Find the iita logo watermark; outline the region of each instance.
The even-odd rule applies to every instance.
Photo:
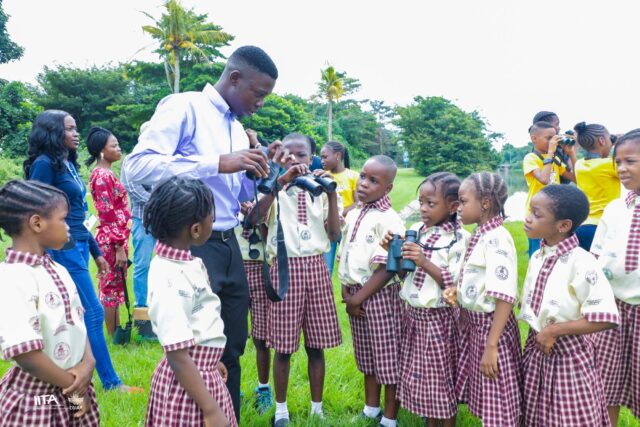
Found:
[[[79,410],[82,404],[83,400],[81,396],[75,394],[67,398],[66,406],[64,401],[60,402],[57,396],[53,394],[44,394],[40,395],[34,396],[34,404],[37,406],[46,406],[65,407],[65,406],[74,411]]]

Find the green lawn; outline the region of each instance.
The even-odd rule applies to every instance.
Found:
[[[354,419],[363,408],[363,377],[356,369],[353,355],[349,325],[344,306],[338,303],[338,312],[343,334],[343,343],[339,348],[326,350],[326,370],[324,408],[328,424],[334,426],[364,426],[369,424]],[[141,386],[148,390],[153,371],[163,353],[158,344],[135,343],[125,347],[109,346],[114,365],[121,378],[128,384]],[[97,386],[97,395],[101,413],[102,425],[119,427],[143,425],[148,395],[125,396],[115,392],[103,393],[96,373],[93,381]],[[293,426],[324,425],[314,420],[309,421],[310,400],[304,351],[300,351],[292,357],[288,404]],[[249,340],[242,362],[243,371],[242,388],[245,397],[242,409],[242,420],[244,426],[267,426],[274,411],[259,417],[253,408],[253,390],[257,383],[257,374],[255,366],[255,349]],[[404,169],[399,171],[391,197],[394,207],[397,211],[416,196],[416,189],[422,179],[411,170]],[[527,260],[527,241],[522,229],[522,223],[516,222],[505,225],[514,237],[518,255],[520,286],[526,272]],[[481,426],[480,422],[469,414],[465,406],[461,404],[457,426]],[[404,427],[424,425],[421,419],[401,409],[399,424]],[[640,426],[640,422],[633,419],[628,410],[623,409],[620,426]],[[4,249],[8,244],[6,237],[4,242],[0,242],[0,259],[4,257]],[[0,375],[10,366],[8,362],[0,361]],[[339,287],[334,275],[335,300],[339,301]],[[523,340],[526,336],[526,328],[520,323]],[[91,263],[92,273],[95,274],[95,266]],[[121,320],[126,320],[122,311]]]

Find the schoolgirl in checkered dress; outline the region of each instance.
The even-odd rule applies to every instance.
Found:
[[[604,383],[604,388],[612,424],[616,424],[619,411],[621,405],[629,407],[636,418],[640,418],[640,268],[639,264],[640,252],[640,170],[638,166],[640,158],[640,130],[635,130],[621,137],[613,150],[619,177],[629,193],[612,202],[606,207],[595,234],[591,252],[599,257],[598,262],[611,284],[621,318],[620,327],[594,335],[599,369]]]
[[[274,203],[274,195],[265,195],[257,203],[259,213],[267,213],[265,218],[250,217],[254,223],[266,221],[269,229],[267,240],[267,250],[272,260],[271,277],[274,286],[278,290],[277,216],[279,212],[288,258],[288,291],[283,301],[270,303],[268,318],[268,345],[276,351],[273,368],[276,397],[275,425],[285,423],[289,418],[286,397],[290,356],[298,350],[300,343],[300,332],[304,332],[304,343],[309,362],[312,413],[322,416],[322,382],[314,379],[324,377],[324,349],[338,346],[341,342],[341,333],[337,317],[331,281],[323,255],[330,249],[330,240],[337,241],[340,231],[337,193],[323,193],[315,198],[302,188],[291,184],[296,176],[307,173],[311,157],[309,137],[299,134],[289,134],[282,142],[291,154],[284,165],[285,171],[277,180],[282,189],[279,193],[279,203]],[[313,174],[330,176],[325,171],[316,170]]]
[[[356,366],[365,375],[365,406],[362,414],[370,419],[380,416],[379,403],[382,384],[385,388],[385,403],[383,425],[394,425],[398,409],[395,397],[399,376],[398,364],[403,308],[399,295],[400,284],[395,273],[386,272],[387,252],[380,244],[387,232],[403,234],[405,227],[399,216],[392,208],[388,194],[392,188],[397,166],[388,156],[374,156],[364,164],[357,183],[356,195],[360,205],[346,215],[340,251],[338,276],[342,285],[344,298],[349,316]]]
[[[158,242],[155,249],[156,255],[150,264],[148,298],[150,320],[165,353],[155,370],[152,377],[145,425],[150,426],[165,426],[182,425],[189,426],[216,425],[237,426],[231,398],[225,383],[226,370],[220,361],[225,345],[224,324],[220,315],[221,306],[218,296],[212,292],[204,264],[200,258],[193,257],[189,249],[193,245],[202,245],[210,238],[214,217],[214,207],[212,193],[201,181],[173,178],[154,189],[145,207],[144,222],[147,229]]]
[[[620,321],[610,285],[593,256],[580,247],[575,230],[589,215],[589,203],[583,192],[575,187],[566,185],[545,186],[531,201],[531,212],[526,218],[524,228],[529,238],[542,239],[541,247],[530,259],[524,284],[520,318],[529,324],[530,330],[524,352],[524,425],[533,427],[610,426],[602,385],[597,368],[593,341],[585,335],[615,327]]]
[[[459,190],[460,207],[458,212],[464,224],[478,224],[472,235],[464,257],[457,288],[449,288],[443,293],[448,302],[453,302],[455,297],[462,308],[460,315],[461,349],[456,387],[456,393],[460,401],[468,403],[470,412],[481,419],[484,426],[516,426],[520,422],[522,382],[520,335],[513,309],[517,296],[517,255],[511,235],[503,226],[503,207],[507,197],[507,186],[499,175],[487,172],[473,174],[463,181]]]
[[[4,358],[15,363],[0,380],[0,425],[16,427],[29,426],[99,426],[99,412],[91,380],[95,362],[88,343],[84,320],[84,311],[75,285],[66,269],[52,260],[46,253],[46,249],[60,249],[69,241],[68,226],[64,222],[69,208],[65,194],[50,186],[34,181],[10,181],[0,189],[0,228],[12,238],[12,248],[7,249],[4,262],[0,264],[0,275],[3,283],[0,301],[0,347]]]
[[[457,309],[448,306],[443,299],[443,290],[455,286],[466,247],[470,236],[457,220],[459,179],[451,173],[441,172],[427,177],[419,187],[420,210],[422,221],[410,228],[418,232],[420,246],[406,243],[407,250],[403,250],[403,258],[415,260],[416,270],[406,275],[400,295],[407,307],[401,346],[399,396],[402,407],[431,421],[444,420],[444,426],[454,426],[457,409],[455,387],[459,348],[459,337],[457,321]]]

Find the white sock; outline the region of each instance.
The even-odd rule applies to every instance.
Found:
[[[382,426],[389,427],[395,427],[397,426],[397,422],[395,419],[393,420],[387,418],[383,416],[380,421],[380,425]]]
[[[262,388],[268,388],[270,387],[269,383],[267,383],[263,384],[259,382],[259,386],[257,387]]]
[[[365,405],[363,411],[363,412],[366,417],[373,418],[377,417],[380,413],[381,411],[380,407],[372,407]]]
[[[276,408],[274,420],[276,421],[280,419],[289,419],[289,412],[288,410],[286,401],[281,403],[280,402],[276,402]]]
[[[322,416],[323,415],[322,402],[317,402],[311,401],[311,413],[312,415],[315,414]]]

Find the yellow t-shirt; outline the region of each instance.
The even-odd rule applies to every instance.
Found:
[[[356,190],[357,181],[359,177],[359,173],[347,168],[343,171],[335,174],[330,173],[337,184],[337,188],[336,190],[342,198],[343,209],[350,207],[355,202],[354,198],[354,194]]]
[[[526,203],[527,209],[527,213],[530,212],[530,202],[534,195],[538,193],[546,184],[543,184],[534,176],[533,171],[537,169],[542,169],[544,165],[543,160],[535,153],[533,152],[526,155],[523,160],[523,170],[526,182],[529,189]],[[552,165],[552,171],[550,175],[550,184],[560,184],[560,176],[567,170],[564,162],[559,165],[554,162]]]
[[[616,166],[611,158],[605,158],[581,159],[576,162],[575,170],[577,185],[586,195],[590,204],[590,209],[588,218],[583,224],[588,224],[597,225],[601,217],[605,207],[612,201],[620,197],[621,188]]]

